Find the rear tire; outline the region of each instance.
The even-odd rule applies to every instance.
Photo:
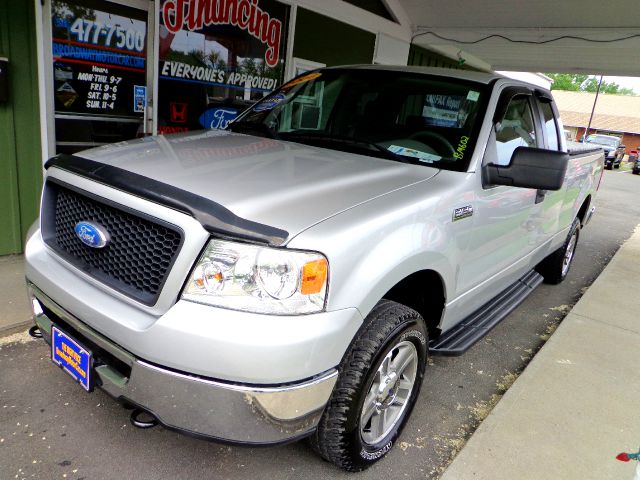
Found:
[[[340,364],[338,380],[315,433],[310,439],[311,446],[325,459],[345,470],[354,472],[364,470],[385,456],[396,440],[410,415],[419,393],[426,365],[428,338],[424,320],[417,312],[401,304],[388,300],[382,300],[372,310]]]
[[[562,282],[568,274],[575,254],[575,250],[579,237],[580,225],[580,221],[577,217],[573,222],[563,246],[551,254],[540,263],[536,269],[544,278],[545,282],[551,284],[558,284]]]

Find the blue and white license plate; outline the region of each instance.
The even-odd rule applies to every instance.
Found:
[[[92,390],[91,376],[92,358],[91,352],[84,348],[76,341],[53,325],[52,330],[52,340],[51,344],[52,352],[52,361],[62,368],[81,384],[84,389],[88,391]]]

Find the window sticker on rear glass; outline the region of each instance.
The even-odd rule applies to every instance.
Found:
[[[471,90],[468,92],[467,99],[468,100],[474,102],[478,101],[480,94],[480,92],[479,92]]]
[[[415,158],[419,159],[421,162],[432,163],[441,160],[442,157],[425,152],[405,147],[394,145],[390,145],[387,149],[393,153],[399,155]]]
[[[460,120],[459,116],[464,98],[463,96],[455,95],[426,95],[422,114],[425,119],[425,125],[430,126],[448,127],[459,128],[460,124]]]

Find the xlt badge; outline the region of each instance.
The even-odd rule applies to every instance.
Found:
[[[473,206],[471,205],[468,205],[454,209],[453,216],[453,220],[454,222],[465,218],[470,217],[473,215]]]

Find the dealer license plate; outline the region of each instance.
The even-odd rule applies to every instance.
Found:
[[[57,327],[52,326],[52,340],[51,344],[52,350],[52,361],[63,369],[77,381],[87,392],[92,390],[91,376],[92,358],[91,352],[84,348],[76,341]]]

